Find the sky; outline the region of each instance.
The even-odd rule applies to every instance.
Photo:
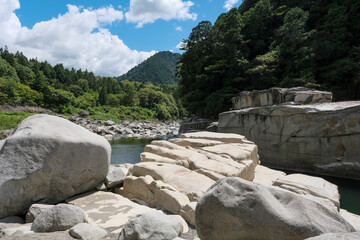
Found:
[[[178,48],[182,40],[187,39],[192,29],[200,22],[206,20],[214,23],[220,14],[240,5],[241,0],[199,0],[195,1],[177,0],[36,0],[0,0],[0,48],[7,46],[10,52],[20,51],[29,58],[36,58],[40,61],[47,61],[53,65],[62,63],[65,67],[92,71],[99,76],[120,76],[157,52],[166,51],[181,52]]]

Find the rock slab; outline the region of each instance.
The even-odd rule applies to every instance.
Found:
[[[285,105],[251,108],[221,113],[219,116],[219,132],[234,133],[241,134],[251,141],[255,142],[259,148],[259,153],[263,164],[274,168],[305,172],[309,172],[346,178],[360,179],[360,105],[360,101],[355,101],[351,102],[338,102],[303,105]]]
[[[259,239],[279,240],[286,239],[303,239],[324,233],[335,232],[351,232],[355,229],[336,212],[319,203],[307,199],[297,194],[283,190],[264,186],[247,181],[240,178],[225,178],[214,184],[200,200],[196,207],[196,226],[198,234],[201,239],[214,240]]]
[[[111,146],[105,139],[82,128],[64,119],[58,117],[40,114],[32,116],[21,122],[11,136],[4,140],[3,144],[0,150],[0,218],[12,215],[21,214],[30,207],[31,203],[58,203],[71,196],[94,189],[101,182],[102,182],[107,174],[111,153]]]

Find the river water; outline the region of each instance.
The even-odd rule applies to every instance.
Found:
[[[153,140],[143,139],[138,140],[132,139],[123,139],[116,142],[111,143],[112,149],[111,164],[115,164],[130,163],[134,164],[140,161],[140,155],[144,150],[145,145],[150,143]],[[339,192],[341,196],[340,202],[341,204],[341,208],[345,209],[350,212],[360,215],[360,181],[331,177],[321,176],[321,177],[334,184],[338,186]]]

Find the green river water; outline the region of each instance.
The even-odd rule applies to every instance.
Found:
[[[111,143],[112,149],[111,164],[131,163],[134,164],[140,161],[140,155],[144,150],[145,145],[151,142],[152,140],[143,139],[139,140],[131,139],[123,139],[116,142]],[[341,208],[348,210],[350,212],[360,215],[360,181],[338,178],[333,177],[321,176],[328,181],[338,186],[339,192],[341,196],[340,203],[341,201]]]

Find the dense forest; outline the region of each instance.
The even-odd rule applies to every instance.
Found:
[[[125,74],[117,78],[119,80],[129,80],[139,82],[151,82],[161,84],[177,84],[178,78],[176,75],[176,68],[179,58],[180,54],[177,53],[173,53],[169,51],[162,51],[164,52],[159,52],[152,56],[129,71]]]
[[[178,67],[179,83],[179,92],[183,106],[191,113],[199,116],[216,117],[219,112],[231,109],[231,98],[241,91],[245,90],[264,89],[276,86],[282,87],[305,86],[318,89],[333,91],[335,101],[345,100],[360,99],[360,0],[244,0],[238,9],[233,9],[226,13],[221,14],[213,25],[207,21],[200,22],[193,30],[183,45],[184,54],[180,58]]]
[[[105,116],[114,116],[120,119],[124,118],[154,120],[155,119],[163,120],[176,119],[183,117],[184,113],[181,108],[175,94],[175,86],[133,82],[127,80],[119,82],[115,78],[107,77],[97,77],[92,72],[72,69],[67,69],[61,64],[52,66],[47,62],[40,62],[36,59],[29,59],[20,52],[11,53],[6,48],[0,48],[0,104],[22,105],[39,106],[48,108],[59,113],[63,113],[67,114],[76,113],[81,110],[88,110],[92,115]]]

